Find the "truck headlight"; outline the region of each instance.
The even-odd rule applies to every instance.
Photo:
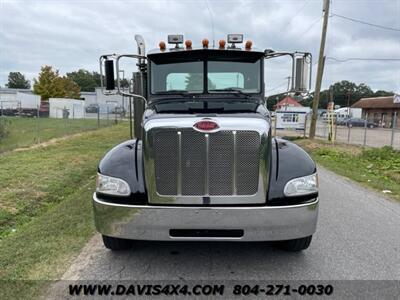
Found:
[[[317,173],[314,173],[314,174],[307,176],[296,178],[289,181],[285,186],[284,191],[284,195],[288,197],[299,196],[300,196],[317,193],[318,191],[318,178]]]
[[[121,179],[104,175],[98,173],[97,175],[96,186],[96,192],[116,196],[129,196],[131,193],[130,188],[127,182]]]

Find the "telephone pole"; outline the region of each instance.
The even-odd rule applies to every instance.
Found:
[[[327,28],[328,24],[329,12],[330,0],[324,0],[324,9],[323,7],[324,16],[322,32],[320,47],[318,65],[316,83],[313,102],[312,115],[310,130],[309,137],[310,139],[314,139],[315,135],[318,112],[318,109],[322,79],[325,60],[324,52],[326,40]]]

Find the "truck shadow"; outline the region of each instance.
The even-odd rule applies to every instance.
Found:
[[[284,265],[298,269],[307,261],[306,251],[297,253],[287,252],[275,247],[274,243],[267,242],[153,242],[137,242],[130,251],[116,252],[107,251],[108,260],[113,262],[113,268],[120,268],[118,274],[119,279],[135,278],[142,279],[172,280],[179,279],[191,280],[206,279],[236,280],[243,279],[269,279],[269,273],[272,279],[280,278],[278,274],[282,273],[282,278],[288,278],[288,268]]]

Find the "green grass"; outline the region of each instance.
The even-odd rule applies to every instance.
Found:
[[[94,232],[91,204],[91,197],[94,190],[96,169],[99,161],[106,151],[119,142],[128,138],[128,131],[127,124],[120,124],[115,126],[74,136],[45,147],[35,148],[20,152],[7,152],[0,157],[0,277],[3,286],[14,287],[14,292],[18,292],[21,298],[31,298],[48,285],[47,280],[59,279],[71,262]],[[24,287],[15,289],[20,283]]]
[[[372,188],[381,193],[385,190],[391,192],[386,194],[392,198],[400,201],[400,151],[387,146],[380,148],[365,148],[358,146],[354,146],[342,144],[333,145],[326,142],[316,140],[312,141],[306,139],[295,142],[309,152],[312,157],[321,165],[337,173],[360,183],[365,186]]]
[[[51,139],[95,129],[98,129],[98,126],[103,127],[113,124],[114,120],[101,119],[99,125],[97,119],[60,119],[40,118],[6,117],[0,117],[2,123],[6,123],[8,134],[4,137],[0,138],[0,153],[18,148],[28,147],[39,142],[47,141]]]

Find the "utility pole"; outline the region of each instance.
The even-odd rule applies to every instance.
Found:
[[[318,113],[318,109],[322,79],[325,60],[324,52],[326,39],[327,30],[329,14],[329,10],[330,0],[324,0],[324,16],[322,32],[320,47],[318,65],[316,83],[313,102],[312,116],[309,137],[310,139],[314,139],[315,135],[317,118]]]
[[[348,93],[347,105],[348,117],[350,117],[350,103],[351,91],[349,88]]]
[[[288,80],[287,88],[287,91],[291,90],[290,89],[290,82],[291,76],[289,76],[285,78]]]

